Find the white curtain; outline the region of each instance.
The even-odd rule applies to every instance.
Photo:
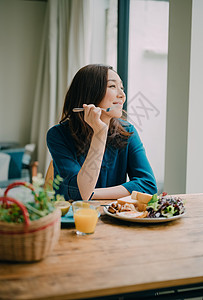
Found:
[[[59,121],[63,105],[65,93],[73,77],[78,69],[87,64],[91,63],[91,54],[92,24],[92,11],[93,0],[48,0],[42,42],[36,86],[33,115],[32,119],[31,142],[37,144],[37,159],[39,163],[39,172],[45,174],[50,160],[50,156],[46,144],[46,133],[48,129]]]

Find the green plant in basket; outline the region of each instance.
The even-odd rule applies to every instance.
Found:
[[[58,198],[63,199],[63,197],[55,195],[55,193],[48,188],[44,187],[42,176],[34,177],[33,184],[25,182],[16,182],[9,185],[2,196],[0,198],[0,261],[18,261],[23,262],[38,261],[46,257],[51,252],[58,241],[60,235],[61,223],[61,211],[55,207],[55,203]],[[10,189],[21,186],[15,194],[21,201],[7,195]],[[56,180],[54,181],[53,185],[59,185],[62,180],[58,175]]]
[[[29,220],[32,221],[37,220],[53,212],[56,208],[55,203],[59,201],[65,201],[64,197],[60,195],[55,193],[50,187],[44,187],[44,180],[40,174],[33,178],[33,184],[25,182],[17,182],[10,184],[4,192],[4,196],[8,198],[7,200],[3,196],[0,205],[0,221],[16,223],[24,223],[24,214],[28,212]],[[7,197],[8,190],[19,186],[23,186],[31,190],[34,197],[33,201],[22,201],[23,205],[19,205],[19,201],[14,199],[9,201],[9,197]],[[63,180],[58,174],[52,184],[56,190]],[[25,207],[27,210],[26,212]]]

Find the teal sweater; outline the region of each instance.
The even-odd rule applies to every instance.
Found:
[[[104,188],[119,185],[123,185],[129,192],[136,191],[152,194],[157,193],[156,181],[152,170],[147,158],[143,145],[135,128],[128,122],[121,121],[123,126],[126,130],[133,133],[128,139],[127,146],[121,149],[117,149],[109,144],[106,148],[103,159],[99,177],[95,188]],[[85,159],[85,154],[77,157],[73,139],[70,132],[67,121],[65,124],[58,124],[49,129],[47,133],[47,145],[53,159],[54,171],[54,177],[58,174],[64,179],[60,187],[60,188],[57,192],[64,195],[65,199],[79,200],[81,197],[77,183],[77,175]],[[94,169],[94,160],[88,171],[84,170],[89,180],[92,180],[92,172]],[[128,174],[129,181],[125,182]]]

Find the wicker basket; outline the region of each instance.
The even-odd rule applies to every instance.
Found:
[[[25,223],[9,223],[0,221],[0,260],[24,262],[38,261],[46,257],[53,249],[55,245],[58,241],[60,233],[60,227],[61,213],[60,209],[56,209],[51,213],[46,216],[34,221],[29,221],[28,213],[26,207],[20,202],[11,197],[7,197],[7,191],[13,187],[11,184],[6,190],[4,194],[4,197],[0,197],[0,201],[2,201],[6,203],[13,202],[19,206],[22,210],[24,217]],[[27,187],[33,189],[32,185],[26,184]],[[25,185],[21,183],[17,185]]]

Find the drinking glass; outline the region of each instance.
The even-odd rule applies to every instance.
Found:
[[[75,220],[76,234],[81,235],[88,235],[94,233],[98,219],[99,215],[99,209],[100,203],[96,201],[75,201],[72,203],[74,222]]]

